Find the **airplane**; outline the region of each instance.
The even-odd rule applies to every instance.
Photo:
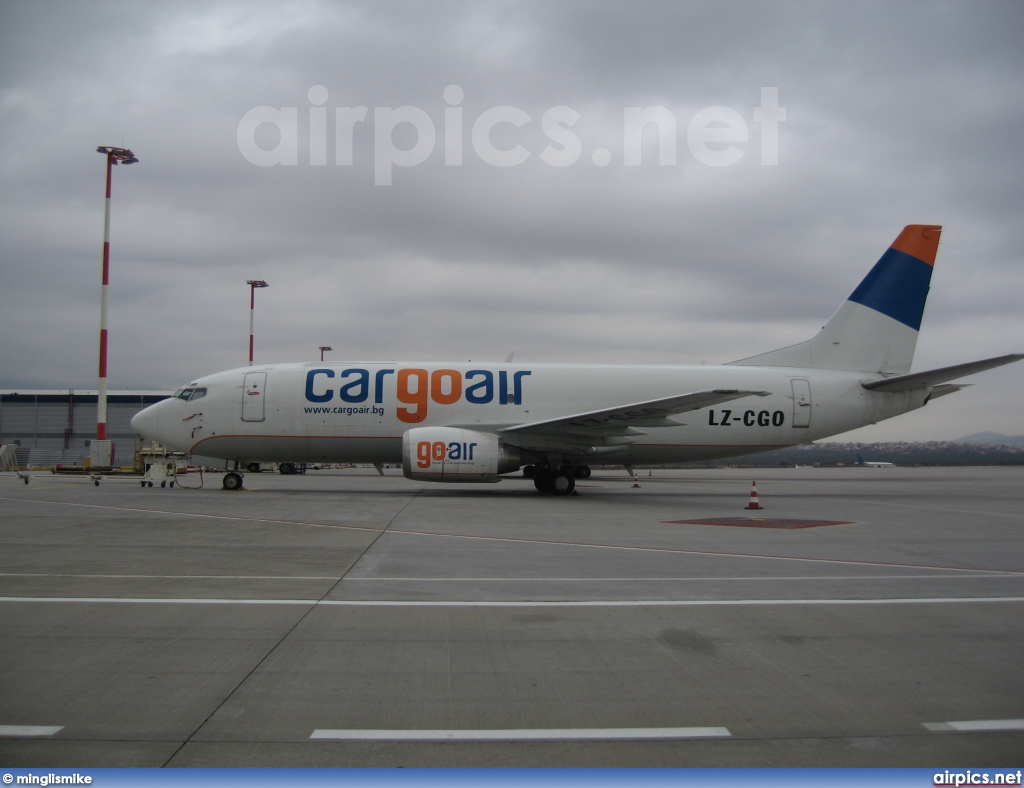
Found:
[[[257,462],[402,464],[404,476],[412,480],[455,483],[494,482],[521,470],[540,492],[563,496],[573,493],[577,478],[588,478],[593,465],[656,466],[743,455],[814,441],[903,414],[962,388],[949,381],[1020,360],[1024,354],[1010,354],[924,372],[910,372],[942,226],[908,225],[821,330],[808,341],[717,366],[520,364],[516,363],[325,362],[279,363],[238,368],[202,377],[134,416],[131,426],[143,436],[185,453],[224,461],[223,489],[242,489],[244,468]]]
[[[881,461],[865,461],[861,454],[857,453],[857,465],[861,467],[890,468],[896,467],[894,463]]]

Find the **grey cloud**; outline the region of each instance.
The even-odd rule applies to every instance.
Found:
[[[245,363],[249,277],[272,282],[257,298],[257,356],[266,361],[316,356],[318,344],[333,344],[336,357],[501,358],[655,363],[725,361],[802,339],[824,322],[907,222],[936,222],[946,227],[919,349],[918,368],[1019,350],[1023,330],[1018,132],[1024,123],[1024,82],[1019,47],[1024,11],[1017,3],[486,2],[84,3],[7,1],[0,10],[0,287],[1,387],[94,387],[104,164],[94,146],[125,143],[142,162],[115,172],[112,229],[111,384],[166,389],[206,372]],[[947,437],[986,429],[1024,433],[1024,413],[1014,405],[1024,372],[1009,368],[957,398],[942,399],[928,419],[886,426],[888,436]],[[392,186],[374,186],[374,107],[418,106],[430,117],[438,138],[426,162],[394,168]],[[239,120],[257,106],[295,107],[299,124],[297,165],[259,168],[245,161],[235,141]],[[734,108],[749,128],[741,161],[716,169],[699,163],[686,147],[686,126],[699,109],[713,104]],[[677,164],[659,166],[654,129],[647,129],[641,166],[623,166],[623,110],[629,106],[665,106],[677,119]],[[486,109],[507,104],[532,118],[524,128],[500,125],[491,136],[497,147],[525,146],[532,155],[521,166],[501,168],[482,163],[469,139],[473,123]],[[580,159],[568,167],[550,167],[539,155],[552,140],[539,127],[544,111],[562,104],[579,112]],[[779,166],[761,166],[755,109],[766,86],[776,86],[788,118],[781,124]],[[454,83],[463,89],[463,165],[444,165],[445,89]],[[309,165],[309,88],[327,88],[328,165]],[[354,165],[335,166],[333,108],[367,106],[368,118],[353,130]],[[407,126],[394,134],[403,146],[416,142]],[[599,147],[609,151],[608,167],[593,163]]]

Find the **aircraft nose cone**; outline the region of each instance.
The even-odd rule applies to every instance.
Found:
[[[160,420],[157,411],[159,407],[160,403],[145,408],[134,416],[131,420],[131,426],[134,431],[151,440],[160,440],[158,424]]]

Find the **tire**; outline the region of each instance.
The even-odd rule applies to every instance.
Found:
[[[566,470],[562,470],[552,475],[550,485],[552,494],[559,496],[568,496],[574,491],[575,485],[575,479],[572,473]]]
[[[223,490],[234,491],[242,489],[243,483],[243,477],[239,474],[235,472],[229,472],[223,477]]]
[[[577,466],[573,469],[575,478],[580,479],[587,479],[591,477],[591,470],[589,466],[582,465],[584,466]]]
[[[544,493],[548,493],[552,492],[552,476],[550,472],[545,469],[538,468],[533,478],[535,488],[540,492]]]
[[[260,472],[260,463],[249,463],[247,466],[247,470],[252,473],[256,473]]]
[[[279,466],[279,471],[281,475],[294,475],[296,472],[295,464],[291,463],[281,463]]]

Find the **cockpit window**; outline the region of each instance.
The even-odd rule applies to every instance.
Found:
[[[186,387],[181,389],[180,389],[173,394],[173,398],[178,398],[187,401],[195,400],[204,397],[207,393],[207,389],[198,387]]]

